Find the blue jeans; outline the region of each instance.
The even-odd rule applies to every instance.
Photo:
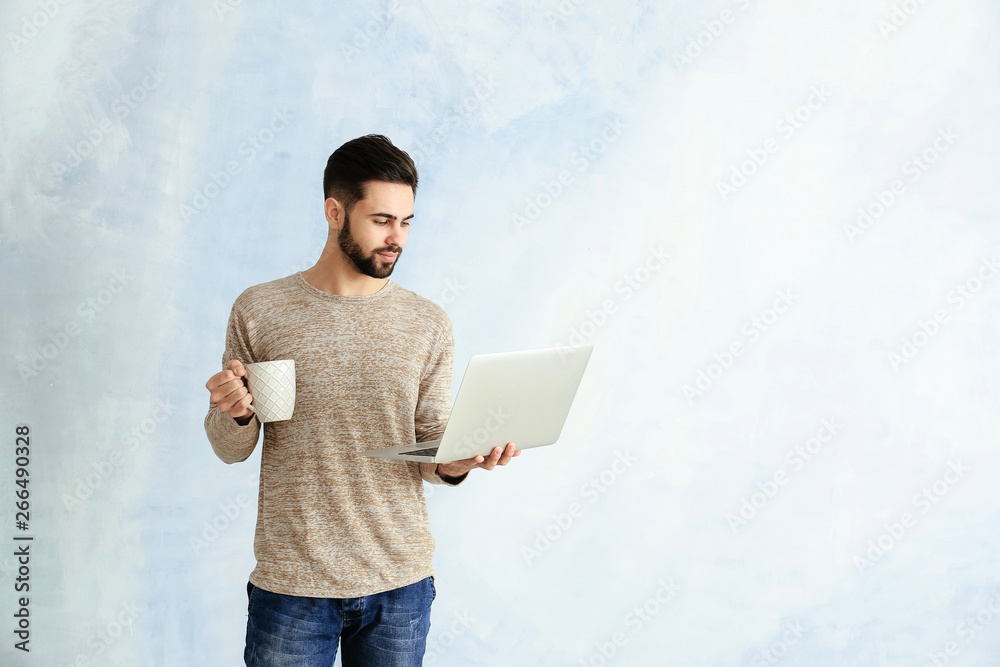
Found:
[[[431,604],[436,596],[433,576],[412,584],[380,593],[354,598],[316,598],[292,596],[269,592],[248,582],[248,619],[244,659],[247,667],[332,667],[339,639],[343,648],[342,667],[419,667],[422,662],[430,621]]]

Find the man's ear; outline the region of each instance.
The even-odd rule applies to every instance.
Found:
[[[338,226],[343,220],[343,209],[338,200],[331,198],[325,199],[325,216],[331,226],[336,225]]]

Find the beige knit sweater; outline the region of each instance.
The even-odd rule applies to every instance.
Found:
[[[358,456],[354,452],[441,438],[450,414],[454,342],[450,319],[441,307],[390,280],[376,293],[363,296],[332,295],[313,286],[299,273],[245,289],[234,302],[228,325],[223,369],[234,357],[245,363],[284,359],[295,360],[296,398],[292,419],[264,424],[258,509],[254,547],[257,564],[249,578],[254,585],[276,593],[314,597],[358,597],[397,588],[433,575],[434,540],[430,532],[422,480],[445,485],[434,464]],[[211,403],[204,427],[215,453],[227,464],[246,460],[255,448],[261,425],[255,416],[243,427]]]

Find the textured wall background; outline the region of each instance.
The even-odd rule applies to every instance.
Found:
[[[503,470],[476,473],[459,489],[428,488],[439,582],[426,665],[988,665],[1000,654],[1000,501],[996,498],[1000,236],[998,232],[1000,9],[994,2],[738,0],[734,2],[414,2],[293,3],[40,0],[3,3],[0,81],[0,268],[2,311],[0,630],[3,665],[241,665],[259,457],[228,467],[215,458],[203,432],[208,377],[219,370],[229,307],[243,288],[311,267],[326,240],[320,185],[327,155],[344,141],[371,132],[386,134],[415,158],[422,177],[407,252],[392,279],[446,307],[457,335],[455,390],[471,354],[593,342],[596,350],[559,445],[526,453]],[[30,654],[17,650],[19,547],[30,541]],[[17,487],[16,429],[30,428],[29,483]],[[17,527],[16,491],[30,489],[28,528]]]

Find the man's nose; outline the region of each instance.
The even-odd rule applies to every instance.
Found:
[[[385,243],[387,247],[398,249],[402,248],[403,235],[400,229],[390,230],[385,239]]]

